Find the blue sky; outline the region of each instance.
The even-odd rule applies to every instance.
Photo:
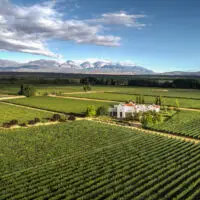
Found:
[[[200,1],[196,0],[100,0],[59,0],[55,1],[29,0],[1,0],[4,6],[11,7],[15,11],[10,15],[21,16],[20,12],[25,16],[29,18],[29,21],[24,21],[20,19],[21,25],[17,20],[10,23],[8,13],[4,13],[2,17],[7,27],[6,31],[15,30],[17,38],[5,38],[8,34],[1,36],[4,40],[0,44],[0,58],[19,61],[23,61],[39,59],[57,59],[57,53],[60,60],[84,60],[90,58],[103,59],[115,61],[128,61],[136,64],[159,72],[176,70],[195,71],[200,70],[200,36],[200,14],[199,9],[200,5]],[[51,20],[55,23],[49,25],[55,27],[54,29],[39,27],[34,27],[36,21],[43,19]],[[35,16],[30,14],[35,8],[39,10],[42,9],[43,15],[39,18],[36,11]],[[56,28],[59,20],[63,28]],[[46,10],[54,13],[46,16]],[[27,8],[31,11],[24,14],[23,9],[27,10]],[[16,45],[19,41],[23,46]],[[14,45],[9,42],[14,40]],[[28,47],[31,40],[32,46]],[[70,26],[68,30],[64,27]],[[1,21],[1,11],[0,13],[0,23]],[[101,34],[102,38],[97,37]],[[37,4],[37,8],[33,6]],[[71,31],[74,27],[75,31]],[[37,49],[34,48],[38,45]]]

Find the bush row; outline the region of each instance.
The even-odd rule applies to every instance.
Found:
[[[29,120],[26,125],[26,123],[19,123],[19,121],[14,119],[9,122],[6,122],[2,124],[2,127],[7,128],[9,128],[16,125],[20,126],[25,127],[28,125],[34,125],[40,122],[40,119],[38,118],[34,118],[33,120]],[[62,118],[62,116],[58,114],[54,114],[51,118],[48,118],[49,121],[54,122],[58,121],[61,122],[65,122],[66,120]],[[68,118],[68,120],[72,121],[76,120],[76,117],[74,115],[70,115]]]

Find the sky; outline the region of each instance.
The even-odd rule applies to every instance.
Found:
[[[67,60],[80,60],[95,59],[125,62],[130,62],[135,64],[158,72],[171,71],[200,71],[200,14],[199,10],[200,4],[200,0],[0,0],[0,59],[5,59],[23,62],[40,59],[54,59],[63,62]]]

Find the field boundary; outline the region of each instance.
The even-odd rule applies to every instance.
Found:
[[[97,93],[104,93],[108,92],[109,93],[110,92],[111,93],[115,91],[106,91],[100,90],[102,91],[93,91],[79,92],[71,92],[61,93],[64,94],[84,94]]]
[[[110,103],[108,102],[113,103],[122,103],[122,102],[111,100],[96,99],[85,98],[83,97],[79,97],[65,96],[50,95],[47,96],[57,98],[72,99],[80,100],[91,101],[102,102],[106,102]]]
[[[0,127],[0,130],[8,130],[19,129],[23,129],[24,128],[25,129],[33,127],[44,126],[46,126],[58,124],[63,122],[55,121],[49,122],[51,121],[47,122],[40,122],[33,125],[28,125],[27,123],[27,125],[23,127],[23,126],[16,125],[9,128]]]
[[[1,97],[0,96],[0,101],[4,100],[17,99],[26,98],[26,96],[15,96],[11,95],[13,96],[10,95],[9,96]]]

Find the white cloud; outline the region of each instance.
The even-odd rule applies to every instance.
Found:
[[[60,56],[50,51],[47,47],[46,42],[51,39],[56,39],[68,41],[74,41],[77,43],[86,43],[98,45],[109,46],[120,46],[120,37],[111,36],[103,35],[99,35],[103,27],[99,25],[91,25],[84,21],[76,20],[64,20],[62,15],[55,8],[55,1],[49,1],[42,4],[36,4],[32,6],[18,6],[11,3],[7,0],[0,0],[0,50],[14,51],[23,52],[42,55],[53,57],[60,57]]]
[[[110,13],[108,13],[102,14],[100,18],[86,20],[87,22],[92,23],[99,23],[108,24],[119,25],[123,25],[128,27],[132,27],[139,28],[146,26],[146,24],[141,24],[143,23],[138,22],[138,18],[139,19],[146,17],[145,15],[134,15],[128,14],[124,11],[120,11],[122,12]]]

